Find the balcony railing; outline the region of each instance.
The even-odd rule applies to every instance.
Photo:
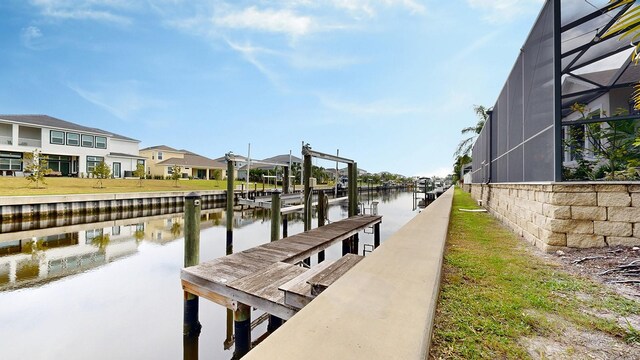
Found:
[[[18,145],[20,146],[37,147],[41,147],[41,140],[34,139],[20,138],[18,140]]]
[[[12,145],[12,137],[10,136],[0,136],[0,145]]]

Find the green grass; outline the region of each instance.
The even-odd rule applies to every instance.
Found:
[[[456,358],[460,359],[481,358],[489,359],[502,358],[520,359],[529,357],[526,351],[517,341],[523,337],[536,335],[541,336],[561,335],[562,330],[553,319],[558,317],[579,329],[604,332],[627,342],[638,342],[638,330],[631,327],[621,327],[612,320],[603,319],[584,311],[603,309],[621,316],[640,313],[640,304],[611,293],[602,286],[585,279],[573,276],[527,252],[520,239],[487,213],[460,212],[458,208],[478,208],[468,193],[456,188],[453,204],[443,271],[443,277],[437,311],[431,355],[436,358]]]
[[[109,179],[103,180],[103,184],[104,188],[97,188],[97,179],[51,177],[45,178],[46,185],[39,184],[41,188],[36,189],[34,185],[25,178],[19,177],[0,177],[0,196],[39,195],[79,194],[98,193],[152,192],[177,191],[204,190],[222,190],[226,189],[226,181],[216,180],[179,180],[176,188],[174,180],[143,180],[142,187],[138,187],[138,180],[128,179]],[[261,183],[257,186],[261,190]],[[237,181],[237,186],[241,183]]]

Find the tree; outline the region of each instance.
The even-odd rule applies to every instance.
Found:
[[[177,165],[173,165],[171,169],[172,171],[171,175],[171,179],[174,181],[174,185],[175,187],[179,187],[178,184],[178,182],[181,177],[181,170],[182,170],[181,166]]]
[[[142,164],[138,163],[136,167],[136,169],[133,173],[134,176],[139,178],[139,182],[138,183],[139,187],[142,187],[142,181],[145,175],[145,166]]]
[[[465,165],[471,162],[472,160],[470,156],[468,155],[457,156],[455,164],[454,165],[452,180],[453,183],[457,183],[461,178],[461,171]]]
[[[478,120],[475,126],[463,128],[460,132],[464,135],[469,134],[473,134],[469,137],[468,137],[460,142],[454,154],[454,157],[465,155],[470,155],[470,154],[474,141],[481,132],[485,124],[489,118],[489,109],[481,105],[474,105],[473,109],[478,119]]]
[[[104,160],[103,160],[94,167],[91,171],[91,173],[94,177],[98,179],[97,183],[97,187],[100,188],[104,188],[103,181],[105,179],[109,178],[111,174],[111,170],[109,166],[106,164]]]
[[[222,170],[218,169],[212,169],[214,170],[210,170],[210,177],[211,177],[216,180],[222,180]]]
[[[48,168],[48,164],[47,157],[41,154],[40,150],[34,149],[32,153],[26,153],[23,162],[26,163],[25,171],[29,173],[27,180],[35,184],[35,188],[38,189],[40,188],[39,183],[46,184],[44,180],[44,176],[52,172],[52,170]]]

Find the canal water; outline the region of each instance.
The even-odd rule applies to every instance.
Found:
[[[178,359],[183,357],[182,319],[183,315],[183,296],[179,276],[183,261],[183,219],[180,213],[36,230],[20,231],[0,234],[0,359]],[[204,299],[200,299],[200,318],[202,330],[199,340],[199,359],[231,359],[234,347],[227,340],[227,309]],[[378,200],[378,213],[382,215],[381,236],[382,242],[417,214],[413,209],[413,194],[409,192],[388,191],[374,194],[361,193],[360,200],[366,205]],[[234,253],[269,241],[270,224],[268,211],[238,208],[234,217]],[[201,262],[226,255],[226,234],[224,209],[202,210],[200,257]],[[292,214],[288,223],[289,235],[303,232],[301,215]],[[336,205],[329,208],[329,221],[335,221],[347,217],[347,207]],[[326,250],[326,259],[338,258],[341,254],[341,245],[337,244]],[[364,244],[373,244],[373,235],[360,233],[360,255]],[[254,339],[261,335],[266,327],[266,322],[254,330]],[[253,319],[261,314],[254,310]]]

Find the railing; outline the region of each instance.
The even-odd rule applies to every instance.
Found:
[[[41,140],[36,139],[20,138],[18,140],[18,145],[20,146],[37,147],[41,147]]]
[[[0,145],[12,145],[12,137],[10,136],[0,136]]]

